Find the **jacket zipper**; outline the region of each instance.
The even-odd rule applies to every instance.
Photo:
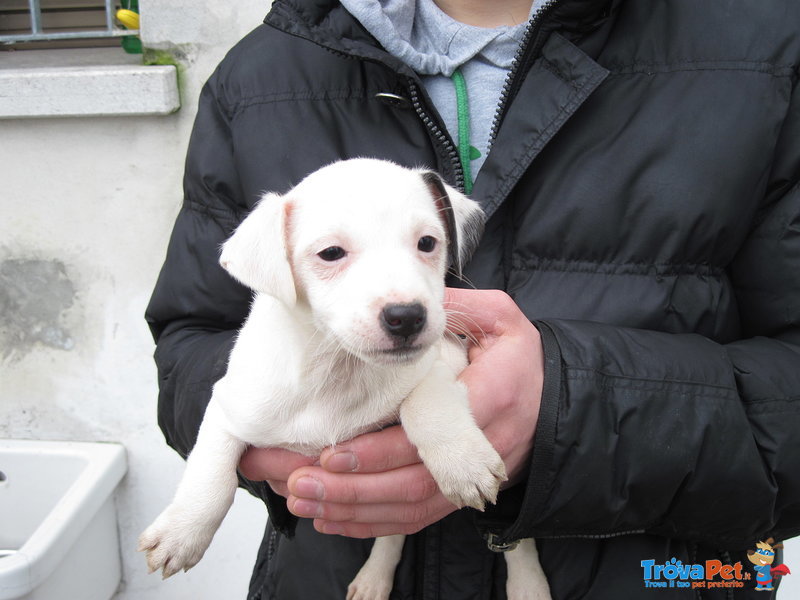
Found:
[[[543,20],[561,0],[549,0],[542,5],[533,15],[529,21],[505,82],[491,128],[488,146],[490,150],[495,140],[502,122],[507,112],[510,103],[517,94],[523,80],[519,75],[521,71],[528,71],[522,68],[529,58],[538,55],[544,42],[537,39],[533,45],[531,41],[540,30]]]
[[[406,75],[411,104],[416,113],[428,131],[435,143],[438,143],[445,153],[453,170],[454,178],[453,184],[459,191],[464,192],[465,175],[459,159],[458,150],[449,137],[429,114],[425,107],[420,94],[418,82],[414,77]],[[403,75],[376,58],[350,53],[312,38],[307,39],[332,53],[347,59],[367,61],[387,67],[396,74]]]
[[[423,103],[417,82],[413,77],[407,76],[409,99],[415,112],[428,131],[435,143],[439,144],[444,151],[453,170],[454,178],[453,186],[464,193],[465,177],[456,146],[449,137],[429,114]],[[381,65],[398,74],[395,70],[376,59],[355,55],[315,42],[333,54],[352,60],[362,60]]]
[[[638,529],[604,534],[574,534],[552,535],[534,535],[535,539],[549,540],[566,539],[576,539],[603,540],[630,535],[646,534],[646,529]],[[505,552],[515,549],[519,543],[521,539],[503,540],[498,535],[491,533],[485,533],[484,538],[487,544],[488,548],[494,552]]]
[[[425,126],[436,143],[438,143],[445,152],[453,170],[455,179],[454,184],[459,191],[464,192],[465,184],[465,174],[459,159],[458,151],[454,144],[449,137],[427,112],[420,97],[419,88],[416,82],[410,77],[408,89],[412,106],[420,119]]]
[[[536,536],[537,539],[567,539],[574,538],[596,540],[602,540],[631,535],[645,534],[646,530],[644,529],[636,529],[638,530],[633,530],[617,532],[606,534],[574,534],[556,535]]]
[[[490,133],[488,148],[491,149],[509,105],[518,92],[521,81],[518,75],[527,57],[538,55],[544,42],[538,40],[531,46],[531,41],[541,28],[543,20],[561,0],[549,0],[536,11],[528,23],[521,42],[502,90]],[[426,111],[419,94],[419,89],[416,81],[409,77],[409,91],[413,108],[434,139],[445,151],[453,169],[455,180],[455,187],[464,193],[465,183],[465,174],[459,159],[458,150],[448,136]]]
[[[270,527],[269,530],[267,545],[267,559],[262,568],[269,571],[269,564],[274,558],[277,547],[277,542],[278,532],[274,527]],[[248,596],[247,600],[263,600],[264,588],[266,586],[262,585],[250,596]]]
[[[529,20],[505,81],[498,102],[491,128],[487,148],[490,153],[510,105],[517,94],[528,69],[526,65],[532,57],[536,57],[540,52],[544,42],[534,38],[538,33],[545,18],[559,2],[559,0],[548,0],[536,10]],[[506,289],[510,277],[511,267],[511,248],[506,235],[503,253],[503,279]],[[512,211],[508,210],[506,217],[507,221],[513,219]]]

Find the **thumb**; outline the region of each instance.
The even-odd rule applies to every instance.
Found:
[[[448,316],[448,327],[456,333],[474,334],[479,333],[486,333],[493,330],[495,326],[496,318],[488,297],[493,291],[452,288],[446,288],[444,302],[443,304]]]
[[[490,337],[501,335],[508,329],[509,322],[521,312],[509,295],[499,290],[481,290],[454,288],[445,288],[444,307],[448,315],[448,328],[455,333],[471,334],[479,338]]]

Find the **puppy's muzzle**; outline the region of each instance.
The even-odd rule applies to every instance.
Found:
[[[427,318],[426,308],[421,304],[416,302],[404,304],[387,304],[380,313],[380,321],[382,329],[392,337],[397,346],[409,345],[425,327]]]

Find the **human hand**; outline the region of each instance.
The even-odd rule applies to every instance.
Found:
[[[400,533],[413,533],[441,519],[456,509],[440,492],[400,426],[360,436],[322,453],[318,465],[304,465],[289,475],[284,489],[281,471],[279,489],[286,491],[288,509],[297,516],[313,518],[317,531],[354,537],[374,537]],[[479,339],[481,345],[472,345],[469,350],[470,364],[459,377],[468,387],[471,406],[476,421],[505,462],[510,485],[523,478],[531,453],[540,405],[544,363],[539,333],[507,294],[497,291],[448,289],[445,304],[459,326]]]
[[[468,387],[471,408],[476,421],[504,461],[509,479],[504,488],[524,479],[533,445],[534,434],[538,421],[544,375],[544,356],[539,332],[506,293],[496,290],[474,290],[448,289],[446,304],[449,310],[464,315],[452,318],[479,340],[469,347],[469,365],[458,378]]]
[[[274,492],[284,497],[289,495],[287,482],[291,474],[299,468],[315,464],[317,459],[287,450],[279,448],[258,448],[250,446],[239,461],[239,471],[243,476],[252,481],[265,481]]]

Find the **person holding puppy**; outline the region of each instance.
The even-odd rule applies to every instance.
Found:
[[[268,503],[271,517],[251,583],[250,599],[339,598],[367,555],[373,536],[409,533],[395,579],[393,598],[504,598],[504,568],[495,551],[534,536],[553,598],[639,596],[644,587],[641,562],[746,561],[746,550],[762,539],[782,540],[800,534],[800,368],[800,34],[800,8],[791,3],[588,0],[438,0],[328,1],[277,0],[263,24],[233,48],[204,88],[187,159],[185,199],[147,315],[156,340],[160,384],[159,421],[169,443],[184,456],[191,450],[213,383],[224,374],[230,346],[249,306],[249,293],[218,267],[218,248],[264,192],[284,192],[315,169],[339,159],[365,155],[434,169],[481,204],[488,217],[483,241],[445,302],[480,339],[463,374],[476,420],[504,460],[510,479],[495,505],[482,513],[455,509],[437,490],[400,426],[366,434],[312,458],[274,449],[251,449],[241,460],[242,483]],[[661,594],[686,594],[678,587]]]

